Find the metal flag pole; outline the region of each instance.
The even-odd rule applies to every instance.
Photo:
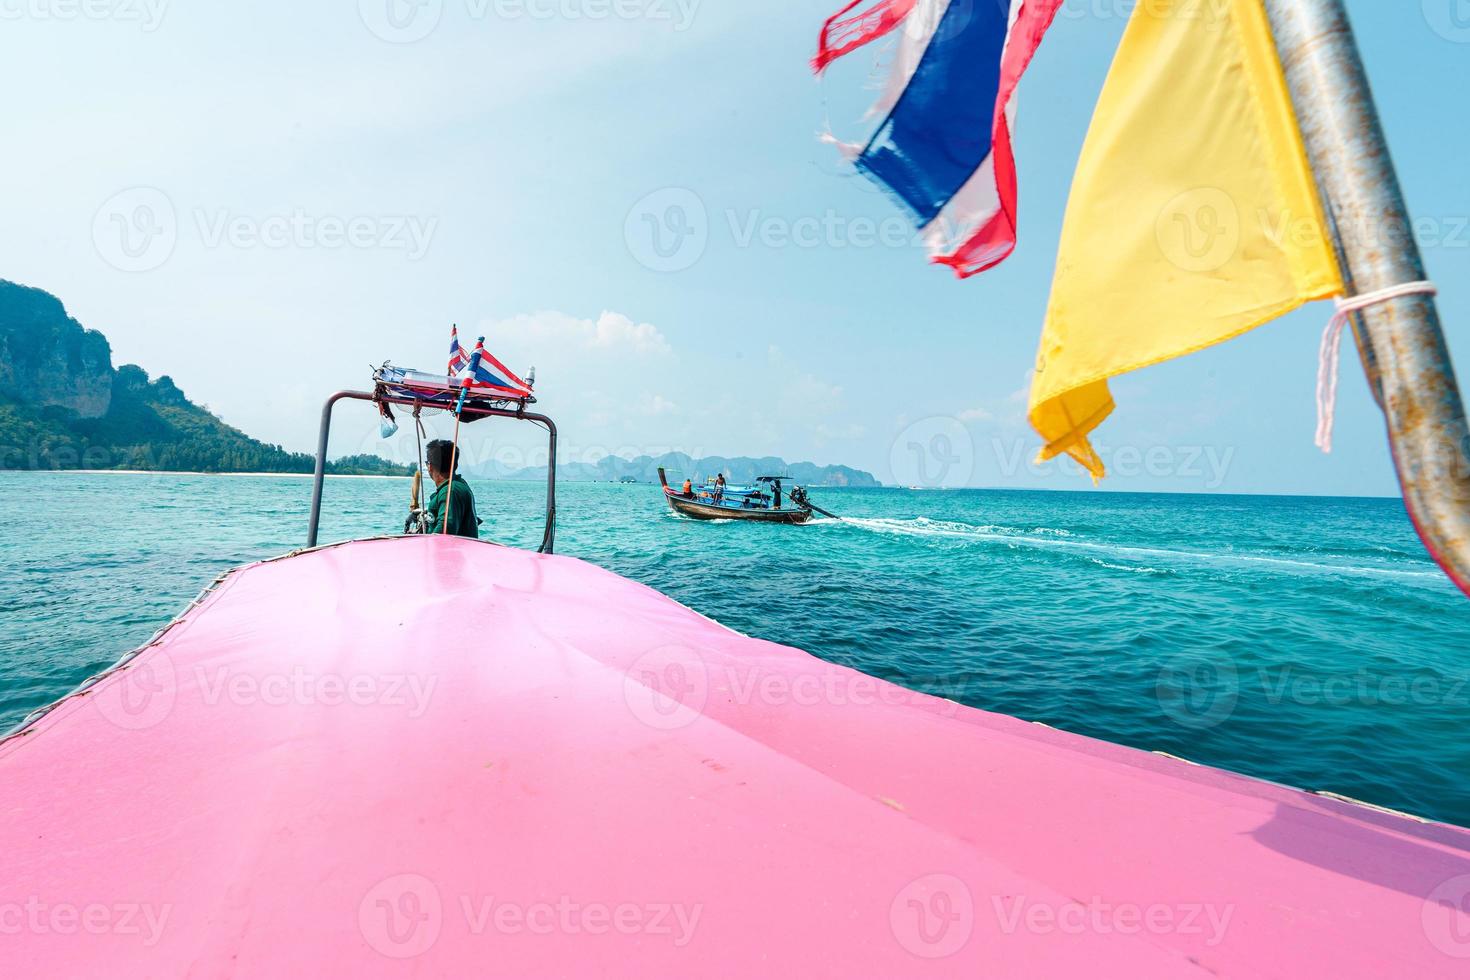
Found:
[[[1425,280],[1425,271],[1355,39],[1342,0],[1263,0],[1351,295],[1358,296]],[[1461,589],[1470,595],[1470,433],[1433,295],[1420,294],[1375,303],[1353,315],[1354,333],[1370,386],[1386,418],[1391,448],[1408,513],[1431,555]]]

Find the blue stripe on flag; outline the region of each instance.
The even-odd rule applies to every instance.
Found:
[[[856,166],[890,189],[913,213],[922,226],[931,222],[991,154],[993,127],[999,93],[1001,59],[1009,24],[1009,0],[951,0],[908,86],[857,161]]]

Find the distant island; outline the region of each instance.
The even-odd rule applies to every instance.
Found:
[[[314,457],[255,440],[189,400],[167,375],[152,380],[143,368],[131,364],[113,368],[109,343],[100,331],[87,329],[67,314],[59,298],[41,290],[0,279],[0,470],[75,469],[167,470],[199,472],[305,473],[314,470]],[[328,472],[347,475],[408,475],[412,469],[372,455],[354,455],[330,462]]]
[[[671,482],[681,482],[686,477],[697,479],[723,473],[729,482],[736,485],[750,484],[759,476],[790,476],[794,482],[809,486],[846,487],[877,487],[882,485],[871,473],[840,465],[820,465],[808,462],[789,463],[777,457],[729,457],[709,456],[696,459],[684,453],[672,452],[655,457],[645,455],[631,459],[610,455],[593,463],[565,462],[558,465],[557,480],[572,482],[657,482],[657,469],[664,466]],[[491,465],[470,471],[472,475],[484,478],[518,480],[546,480],[547,466],[518,469],[504,469]]]

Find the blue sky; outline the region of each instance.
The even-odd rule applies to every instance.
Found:
[[[13,95],[6,113],[0,275],[54,291],[83,323],[108,333],[118,362],[136,361],[255,436],[308,450],[320,402],[331,389],[364,384],[370,362],[439,366],[451,320],[469,337],[482,332],[513,366],[537,365],[543,407],[559,419],[571,457],[681,449],[695,453],[771,455],[863,466],[887,482],[1090,488],[1071,466],[1029,467],[1037,441],[1022,417],[1068,186],[1096,96],[1131,7],[1127,0],[1069,0],[1020,91],[1021,246],[1006,265],[962,284],[931,265],[901,230],[898,210],[815,139],[827,121],[844,137],[861,138],[870,62],[860,55],[819,84],[806,69],[820,22],[838,0],[452,0],[215,4],[186,0],[0,0],[0,80]],[[1103,489],[1348,494],[1396,493],[1381,424],[1354,359],[1346,363],[1334,456],[1312,448],[1316,342],[1330,311],[1319,304],[1222,347],[1118,381],[1118,410],[1097,437],[1115,472]],[[1422,236],[1453,350],[1470,358],[1470,191],[1463,95],[1470,78],[1470,5],[1461,0],[1348,0],[1402,179]],[[472,458],[535,462],[525,440],[506,429],[477,428],[468,436]],[[343,415],[333,450],[412,454],[411,443],[378,444],[372,417]]]

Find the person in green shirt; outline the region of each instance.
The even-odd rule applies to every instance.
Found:
[[[453,444],[448,440],[433,440],[425,447],[428,472],[436,488],[427,505],[427,533],[443,533],[447,519],[448,534],[478,538],[480,521],[476,513],[474,494],[467,483],[457,472],[458,461],[455,457]]]

